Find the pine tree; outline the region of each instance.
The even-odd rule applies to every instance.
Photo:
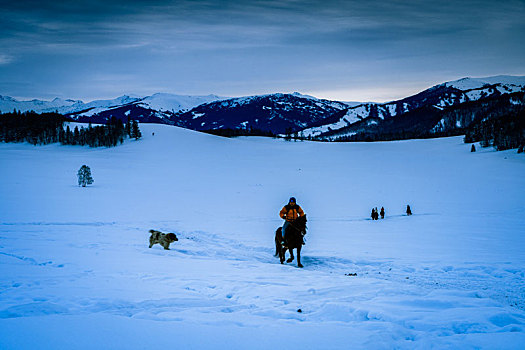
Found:
[[[292,129],[291,127],[287,127],[285,133],[285,137],[283,138],[287,141],[291,141],[292,137]]]
[[[72,134],[71,130],[69,125],[67,125],[65,136],[65,144],[67,144],[67,145],[71,144]]]
[[[79,144],[80,134],[78,127],[79,126],[75,126],[75,128],[73,132],[73,144],[75,145]]]
[[[84,187],[86,187],[86,185],[92,184],[94,181],[91,175],[91,171],[89,167],[86,165],[82,165],[80,169],[79,169],[77,173],[78,179],[78,185]]]
[[[131,137],[131,122],[129,117],[128,116],[127,121],[125,125],[126,134],[130,137]]]
[[[136,139],[137,140],[142,137],[141,132],[139,128],[137,120],[133,120],[132,122],[131,131],[131,137]]]

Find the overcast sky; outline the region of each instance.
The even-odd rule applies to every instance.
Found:
[[[350,101],[387,101],[410,95],[438,83],[467,76],[479,77],[502,74],[525,75],[525,0],[495,1],[404,1],[348,0],[214,1],[110,0],[50,1],[0,0],[0,94],[21,98],[71,98],[87,100],[116,97],[125,94],[148,95],[157,92],[184,94],[213,94],[233,96],[296,91],[326,98]]]

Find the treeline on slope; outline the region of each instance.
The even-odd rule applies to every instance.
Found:
[[[112,118],[104,125],[81,127],[76,126],[72,131],[68,124],[65,129],[63,124],[72,120],[57,113],[45,113],[39,114],[35,112],[16,112],[0,114],[0,142],[26,142],[36,145],[42,145],[59,142],[65,145],[77,145],[95,147],[111,147],[123,142],[125,138],[130,137],[137,139],[141,137],[141,133],[136,120],[132,121],[128,120],[125,125],[120,119]]]
[[[504,150],[518,148],[522,151],[525,144],[525,108],[520,108],[501,116],[480,121],[469,127],[465,135],[465,143],[480,142],[482,147],[487,147],[492,146],[498,150]]]
[[[453,130],[444,132],[413,131],[403,131],[389,132],[371,133],[367,132],[361,133],[355,135],[338,137],[332,140],[336,142],[364,142],[387,141],[414,139],[423,139],[456,136],[462,135],[466,132],[464,128],[458,128]]]
[[[228,137],[251,136],[256,136],[277,137],[273,132],[250,128],[236,129],[228,128],[223,129],[214,129],[204,130],[203,132],[219,136]]]

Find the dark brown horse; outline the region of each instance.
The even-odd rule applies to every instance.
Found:
[[[298,267],[303,267],[300,261],[300,254],[302,246],[304,242],[303,238],[306,233],[306,221],[307,223],[306,215],[304,215],[299,217],[288,225],[286,235],[286,242],[282,245],[282,227],[280,227],[276,230],[275,239],[276,252],[275,255],[279,256],[281,264],[283,264],[285,260],[285,254],[287,249],[290,253],[290,257],[287,261],[288,264],[294,260],[293,249],[297,249],[297,257]]]

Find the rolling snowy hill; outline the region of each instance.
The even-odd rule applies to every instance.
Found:
[[[487,148],[472,154],[460,137],[392,142],[358,143],[287,142],[268,138],[222,138],[168,125],[142,124],[143,139],[114,148],[95,149],[55,144],[37,147],[26,144],[0,144],[0,349],[142,349],[146,348],[207,349],[269,349],[282,340],[300,349],[443,349],[521,349],[525,340],[525,242],[522,230],[525,225],[525,157],[512,151],[495,152]],[[308,215],[308,232],[303,252],[303,270],[294,263],[281,265],[274,256],[273,234],[281,223],[277,213],[293,194]],[[157,245],[148,249],[148,229],[175,232],[179,239],[167,252]],[[82,164],[90,165],[95,183],[85,188],[77,187],[76,173]],[[386,219],[377,221],[369,220],[371,207],[386,207]],[[405,205],[411,204],[414,216],[404,216]]]

